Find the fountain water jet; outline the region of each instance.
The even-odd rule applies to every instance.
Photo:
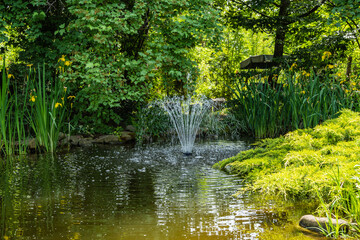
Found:
[[[179,97],[172,97],[164,99],[159,102],[160,104],[169,115],[172,123],[175,129],[181,144],[181,151],[186,155],[191,155],[197,133],[199,129],[201,123],[204,116],[209,110],[212,105],[212,100],[206,99],[204,96],[198,99]]]

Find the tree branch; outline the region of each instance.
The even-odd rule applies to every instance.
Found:
[[[233,2],[237,3],[238,4],[243,5],[255,12],[259,14],[264,17],[269,18],[271,17],[253,8],[248,4],[247,4],[242,1],[238,1],[234,0]]]
[[[355,32],[355,30],[351,25],[348,20],[347,22],[346,20],[346,22],[352,31],[358,46],[360,49],[360,43],[358,38]],[[356,31],[359,29],[355,21],[351,20],[354,25],[355,25],[356,29]]]
[[[280,4],[278,4],[274,2],[274,3],[271,4],[275,5],[273,6],[280,7]]]
[[[313,13],[323,5],[327,0],[322,0],[319,5],[317,5],[307,12],[303,14],[296,17],[297,18],[304,18],[308,16]]]

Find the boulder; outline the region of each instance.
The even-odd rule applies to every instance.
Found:
[[[314,232],[322,233],[322,228],[326,233],[328,229],[330,231],[332,231],[333,230],[326,226],[329,226],[329,219],[325,217],[316,217],[312,215],[306,215],[302,216],[299,222],[300,226]],[[340,219],[330,219],[331,221],[331,225],[339,227],[339,230],[343,232],[347,232],[349,228],[349,224],[347,221]]]
[[[66,138],[67,135],[65,133],[61,132],[59,132],[58,139],[58,141],[60,141]]]
[[[94,143],[110,144],[113,143],[119,143],[120,141],[119,137],[116,135],[105,135],[101,136],[91,141]]]
[[[120,137],[122,141],[130,141],[135,139],[135,134],[134,132],[124,131],[121,133],[121,137]]]
[[[37,145],[37,141],[36,138],[32,138],[28,140],[27,145],[30,150],[35,150]]]
[[[126,126],[125,130],[131,132],[136,132],[136,128],[132,125],[127,125],[129,126]]]
[[[70,136],[70,144],[74,146],[91,146],[92,144],[91,139],[87,138],[82,137],[84,136],[78,135],[72,135],[74,136]]]

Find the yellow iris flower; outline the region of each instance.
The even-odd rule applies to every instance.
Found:
[[[60,107],[64,106],[60,103],[59,102],[55,103],[55,108],[58,108],[60,105]]]
[[[331,52],[327,51],[325,51],[322,56],[322,61],[323,61],[328,58],[332,55]]]

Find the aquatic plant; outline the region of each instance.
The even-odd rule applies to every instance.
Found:
[[[150,140],[159,137],[164,137],[169,134],[169,130],[171,126],[169,117],[164,111],[161,107],[155,104],[151,104],[138,108],[137,112],[132,124],[135,126],[136,132],[136,139],[139,144],[147,140]]]
[[[10,103],[10,97],[8,92],[9,90],[9,83],[8,78],[6,74],[5,63],[2,70],[2,81],[0,95],[0,128],[1,132],[0,141],[0,149],[6,154],[12,154],[12,150],[11,143],[12,133],[10,133],[11,127],[9,117],[9,112],[11,112]]]
[[[25,122],[24,118],[25,110],[25,104],[23,103],[21,104],[18,96],[16,84],[14,93],[10,93],[10,80],[14,76],[11,74],[7,74],[7,71],[5,67],[5,60],[4,60],[2,72],[2,79],[0,95],[0,137],[0,151],[5,155],[11,155],[15,153],[22,154],[26,153],[25,132]]]
[[[295,129],[313,127],[326,120],[336,117],[339,111],[344,108],[350,108],[359,107],[354,105],[357,96],[355,91],[349,94],[347,88],[340,83],[334,76],[327,75],[324,80],[313,72],[304,74],[299,72],[285,71],[279,78],[278,83],[274,86],[268,83],[266,77],[258,76],[254,76],[249,79],[239,79],[232,89],[234,97],[230,104],[235,115],[239,120],[245,124],[244,131],[258,138],[271,137],[275,137]]]
[[[29,102],[31,103],[31,109],[29,113],[29,119],[30,125],[34,132],[37,140],[38,147],[43,148],[48,152],[54,152],[56,149],[60,130],[64,123],[66,110],[65,105],[66,93],[66,89],[60,80],[55,80],[53,84],[48,86],[46,84],[45,64],[44,63],[42,69],[39,67],[37,72],[30,72],[29,76],[31,86],[31,90]]]

